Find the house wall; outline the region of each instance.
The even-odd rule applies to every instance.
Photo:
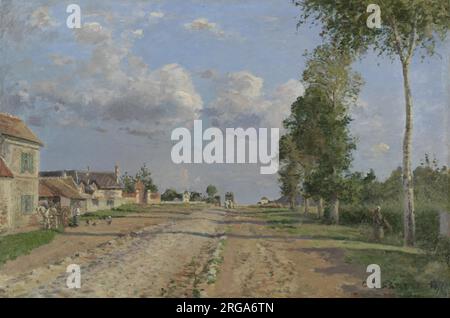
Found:
[[[1,150],[3,157],[7,165],[12,172],[14,177],[11,181],[10,205],[9,214],[9,227],[14,228],[27,225],[37,224],[38,221],[35,209],[38,205],[39,196],[38,191],[39,183],[38,176],[40,164],[40,147],[36,144],[9,137],[5,139]],[[29,153],[33,155],[33,172],[21,172],[21,157],[22,153]],[[22,196],[27,195],[32,196],[32,208],[30,213],[22,213]]]
[[[122,197],[122,190],[111,190],[99,189],[95,191],[94,195],[100,198],[109,199],[121,199]]]
[[[160,204],[161,202],[161,195],[158,193],[147,193],[147,203],[150,204]]]
[[[115,190],[103,189],[98,189],[93,193],[92,198],[87,200],[87,211],[91,212],[99,210],[103,210],[118,207],[127,202],[127,200],[122,197],[122,189]]]
[[[10,178],[0,178],[0,232],[2,232],[8,229],[10,221],[9,221],[11,202],[12,197],[11,196],[11,189],[12,179]]]

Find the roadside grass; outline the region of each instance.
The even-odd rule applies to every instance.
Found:
[[[100,210],[98,211],[92,212],[88,212],[84,214],[81,216],[81,220],[91,220],[104,219],[110,216],[114,218],[120,218],[125,217],[130,214],[133,213],[140,213],[135,211],[129,210],[130,211],[123,210],[119,211],[115,210]]]
[[[408,253],[397,251],[378,249],[346,249],[346,262],[366,266],[369,264],[378,264],[381,269],[381,279],[382,287],[394,290],[395,295],[399,297],[450,297],[450,268],[442,263],[433,260],[433,258],[424,253]]]
[[[57,233],[56,231],[48,230],[38,230],[36,231],[7,235],[0,237],[0,265],[4,263],[9,260],[13,260],[22,255],[29,254],[31,250],[32,250],[42,245],[50,243],[53,240]]]
[[[283,210],[278,210],[263,214],[262,217],[267,223],[269,228],[291,235],[300,236],[312,239],[326,239],[352,241],[371,242],[372,238],[372,229],[368,224],[352,225],[329,225],[318,219],[315,213],[304,214],[303,212],[291,211],[288,208]],[[385,237],[380,243],[389,245],[402,246],[402,241],[400,236],[392,233],[386,233]]]
[[[450,267],[429,253],[421,249],[402,246],[402,241],[399,235],[389,234],[379,243],[372,241],[371,227],[366,224],[352,226],[332,225],[327,225],[318,220],[315,216],[309,215],[305,216],[302,212],[295,212],[291,213],[281,210],[267,212],[259,215],[265,220],[269,228],[289,235],[305,237],[305,246],[316,248],[337,248],[345,250],[345,262],[365,267],[371,264],[380,264],[382,287],[393,290],[394,294],[399,297],[450,297]]]
[[[300,212],[292,212],[287,209],[272,211],[263,215],[264,218],[270,228],[292,235],[299,236],[303,236],[307,238],[343,240],[364,240],[365,229],[360,227],[341,226],[331,225],[325,225],[313,216],[304,214]]]
[[[91,220],[104,219],[110,216],[113,218],[121,218],[129,216],[130,214],[149,213],[171,213],[169,212],[178,213],[189,214],[192,212],[204,209],[208,205],[202,204],[198,204],[192,205],[180,203],[181,204],[167,204],[161,203],[163,204],[139,205],[141,204],[125,204],[115,208],[95,211],[96,212],[87,212],[81,216],[81,220]]]

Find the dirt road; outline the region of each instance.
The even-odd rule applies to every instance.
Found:
[[[345,263],[344,258],[337,249],[315,249],[308,240],[286,238],[271,232],[264,223],[256,219],[241,217],[239,213],[210,208],[205,210],[190,211],[182,215],[176,214],[154,217],[158,221],[146,223],[144,228],[111,238],[107,235],[101,236],[108,238],[94,248],[81,250],[63,258],[58,258],[61,254],[50,254],[48,245],[39,251],[45,254],[41,264],[31,261],[36,252],[8,263],[0,271],[0,297],[217,297],[357,297],[365,294],[362,285],[365,275],[363,269],[353,267]],[[81,289],[68,289],[66,285],[66,269],[69,264],[78,264],[81,269]],[[19,270],[13,271],[14,264],[29,264]]]

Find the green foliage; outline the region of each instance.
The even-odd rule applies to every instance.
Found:
[[[136,181],[140,181],[144,184],[145,190],[152,192],[158,192],[158,187],[153,183],[153,179],[152,179],[150,170],[147,167],[145,162],[136,175],[135,178]]]
[[[279,169],[279,179],[281,191],[282,195],[287,196],[289,199],[291,209],[295,208],[297,196],[300,194],[300,182],[302,175],[302,169],[299,160],[300,155],[297,149],[296,143],[294,141],[291,135],[283,135],[280,142],[281,164],[281,169]]]
[[[422,49],[425,54],[434,54],[435,45],[438,40],[444,40],[450,25],[450,2],[439,0],[386,0],[379,3],[381,10],[382,24],[380,29],[371,29],[367,27],[366,22],[369,15],[366,11],[368,5],[374,2],[370,0],[350,1],[318,0],[292,0],[301,10],[299,17],[299,27],[308,21],[321,24],[322,28],[321,36],[339,45],[339,47],[349,49],[354,52],[361,53],[372,47],[380,55],[394,56],[401,55],[406,59],[413,54],[416,48]]]
[[[158,187],[154,183],[149,169],[144,162],[143,165],[134,177],[130,176],[126,171],[121,178],[121,182],[124,188],[124,191],[128,193],[134,193],[136,189],[136,182],[141,181],[144,185],[144,190],[152,192],[158,192]]]
[[[378,264],[382,269],[382,287],[392,289],[398,297],[448,297],[450,294],[450,277],[448,269],[437,263],[424,254],[420,253],[406,253],[371,249],[369,250],[349,250],[346,257],[348,262],[359,264],[362,266],[367,266],[367,264]]]
[[[135,184],[136,182],[134,178],[135,177],[129,176],[127,172],[125,172],[123,176],[122,174],[121,180],[121,184],[122,184],[124,188],[124,192],[129,193],[134,193],[135,191]]]
[[[202,194],[198,192],[193,191],[191,192],[190,193],[190,201],[195,202],[203,201],[204,198],[203,198]]]
[[[179,199],[181,200],[183,196],[182,194],[177,192],[175,189],[171,188],[169,189],[167,189],[161,196],[161,200],[164,201],[174,201],[175,199]]]
[[[6,262],[6,261],[16,259],[18,256],[30,253],[30,251],[42,245],[50,243],[54,238],[57,232],[50,230],[39,230],[30,232],[14,234],[3,236],[0,237],[0,265]]]
[[[149,212],[149,207],[145,207],[137,204],[125,204],[118,207],[110,209],[104,210],[100,210],[93,212],[89,212],[82,215],[81,218],[83,220],[89,220],[104,219],[110,216],[114,218],[120,218],[125,217],[133,213],[142,213]]]
[[[356,147],[348,128],[351,119],[347,113],[350,105],[356,101],[362,82],[361,77],[351,69],[352,57],[346,52],[338,49],[334,46],[326,44],[318,47],[308,57],[307,66],[303,74],[303,81],[306,85],[305,94],[294,102],[291,108],[291,115],[283,122],[288,133],[281,138],[280,149],[280,155],[282,166],[280,170],[280,180],[282,193],[294,198],[295,192],[301,191],[305,197],[321,197],[329,201],[335,201],[343,195],[344,183],[344,174],[348,169],[352,160],[352,152]],[[303,187],[299,189],[299,182],[302,181]]]
[[[213,199],[214,197],[218,192],[217,188],[216,187],[216,186],[210,184],[210,185],[207,186],[206,192],[208,196],[208,198]]]
[[[437,257],[437,258],[443,262],[450,268],[450,238],[446,237],[439,237],[436,246],[435,253]]]
[[[371,0],[353,1],[313,0],[293,0],[294,4],[301,8],[298,26],[310,21],[320,24],[322,28],[321,36],[341,50],[347,51],[352,55],[358,55],[372,48],[380,55],[384,55],[392,58],[397,56],[401,63],[404,83],[406,121],[403,148],[403,174],[405,178],[404,186],[405,194],[414,189],[411,181],[411,147],[413,118],[412,113],[413,106],[410,81],[409,70],[412,59],[418,50],[422,50],[422,57],[434,54],[436,42],[446,39],[450,25],[450,2],[438,0],[387,0],[380,3],[382,15],[382,23],[381,28],[377,29],[368,28],[366,24],[369,13],[366,12],[367,6],[371,4]],[[409,202],[404,207],[404,216],[410,220],[414,217],[412,208],[414,201],[414,195],[405,197]],[[405,243],[413,246],[415,234],[413,225],[410,222],[405,230]]]

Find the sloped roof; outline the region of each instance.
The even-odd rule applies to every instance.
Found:
[[[64,197],[72,199],[85,199],[79,192],[76,185],[71,177],[64,178],[39,178],[39,197]]]
[[[114,172],[78,172],[78,178],[79,182],[82,182],[86,184],[91,184],[94,182],[96,183],[99,189],[121,189],[122,187],[117,181],[116,176]]]
[[[84,183],[85,185],[89,186],[93,183],[95,183],[99,189],[122,189],[121,184],[117,182],[116,176],[114,172],[92,172],[72,170],[64,170],[62,171],[43,171],[38,174],[42,177],[63,177],[68,176],[72,177],[76,184]]]
[[[8,178],[12,178],[14,177],[13,174],[4,161],[2,157],[0,157],[0,177]]]
[[[43,146],[42,142],[28,127],[20,118],[4,113],[0,113],[0,134],[2,134],[18,138],[38,144],[38,145]]]

